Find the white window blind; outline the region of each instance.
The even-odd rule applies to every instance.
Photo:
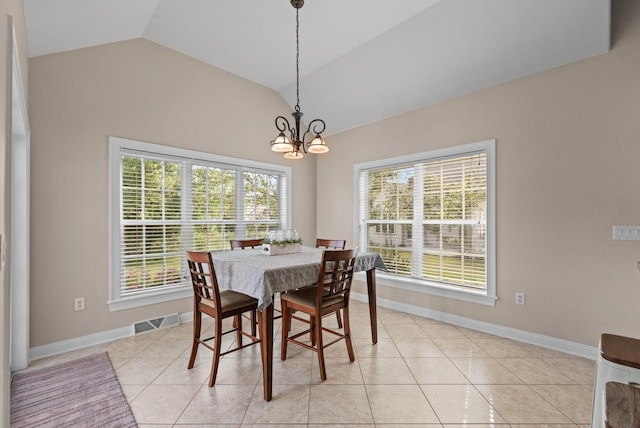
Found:
[[[206,251],[228,249],[230,239],[264,237],[267,231],[288,227],[287,187],[287,170],[271,169],[254,164],[244,166],[239,159],[236,164],[229,163],[229,158],[224,158],[224,162],[215,162],[215,156],[202,154],[202,158],[194,157],[191,151],[187,157],[179,149],[164,148],[162,153],[147,150],[162,147],[140,143],[132,146],[118,145],[111,161],[116,160],[117,180],[112,180],[112,187],[117,183],[118,190],[111,193],[118,195],[112,215],[116,219],[112,238],[115,242],[112,283],[111,301],[137,300],[146,295],[166,294],[176,289],[191,289],[190,278],[185,273],[186,265],[185,252],[189,250]],[[139,144],[145,145],[145,150],[140,150]]]
[[[370,163],[356,165],[358,205],[358,242],[361,247],[380,254],[388,268],[388,274],[424,286],[438,286],[488,295],[494,295],[493,271],[493,223],[488,221],[493,214],[489,196],[493,196],[489,167],[493,162],[493,145],[477,143],[463,147]]]
[[[419,165],[424,169],[423,176],[424,209],[423,222],[423,249],[421,278],[453,284],[486,289],[486,200],[487,196],[486,163],[486,153],[472,154]]]

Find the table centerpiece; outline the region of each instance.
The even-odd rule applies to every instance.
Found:
[[[263,241],[263,253],[270,256],[275,255],[298,253],[302,251],[302,247],[301,245],[302,241],[299,237],[297,231],[293,230],[278,231],[272,231],[268,232],[267,236]]]

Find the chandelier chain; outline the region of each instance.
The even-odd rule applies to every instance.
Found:
[[[300,112],[299,99],[299,43],[299,10],[300,9],[296,8],[296,103],[295,110]]]

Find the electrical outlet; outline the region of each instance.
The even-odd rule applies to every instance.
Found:
[[[525,305],[525,294],[520,292],[518,292],[517,294],[516,292],[515,303],[518,305]]]
[[[85,299],[84,297],[74,298],[74,310],[77,311],[81,311],[85,310]]]

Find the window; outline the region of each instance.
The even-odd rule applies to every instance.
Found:
[[[230,239],[266,236],[268,230],[287,228],[289,223],[288,197],[291,168],[219,156],[112,137],[110,137],[111,249],[110,308],[117,310],[190,296],[192,292],[190,278],[186,273],[185,250],[220,250],[228,247]]]
[[[495,278],[494,165],[495,139],[446,149],[355,165],[357,212],[356,238],[360,248],[380,254],[388,269],[387,275],[381,275],[381,283],[489,305],[493,305],[496,297]]]

